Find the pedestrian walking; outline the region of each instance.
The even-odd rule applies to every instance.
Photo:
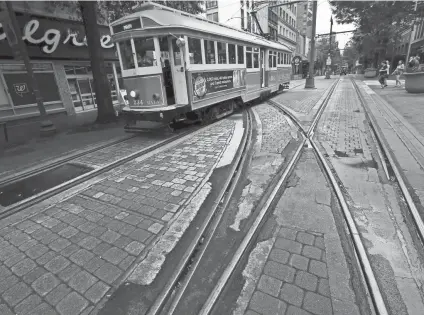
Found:
[[[384,78],[384,86],[386,87],[388,86],[387,83],[388,76],[390,75],[390,63],[387,59],[386,61],[387,67],[387,72],[385,77]]]
[[[387,62],[383,61],[381,64],[381,68],[379,70],[379,81],[381,85],[381,88],[383,88],[388,85],[385,82],[385,80],[387,76]]]
[[[404,73],[405,67],[402,60],[399,60],[398,65],[392,74],[396,76],[396,83],[395,87],[401,87],[400,76]]]

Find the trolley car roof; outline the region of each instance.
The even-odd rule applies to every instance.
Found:
[[[236,39],[244,42],[248,42],[253,45],[264,46],[289,52],[292,52],[287,46],[273,41],[268,40],[255,34],[250,33],[233,28],[216,22],[210,21],[202,17],[197,16],[154,3],[151,2],[143,4],[138,8],[139,11],[126,16],[115,21],[110,24],[112,29],[119,25],[123,25],[133,21],[136,21],[143,17],[151,20],[158,25],[139,27],[135,29],[125,30],[112,35],[116,39],[116,34],[131,34],[132,31],[137,30],[158,30],[169,27],[177,27],[215,35],[223,37]],[[168,31],[164,29],[164,33],[168,33]]]

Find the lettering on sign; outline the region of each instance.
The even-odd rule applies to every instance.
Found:
[[[29,91],[28,87],[26,83],[17,83],[13,84],[13,85],[15,93],[21,97],[23,97],[23,94],[28,93]]]
[[[74,46],[78,47],[87,46],[87,41],[85,35],[82,41],[78,41],[77,36],[79,35],[78,32],[68,29],[65,34],[62,34],[60,30],[54,29],[50,29],[46,30],[43,36],[39,38],[34,38],[34,35],[37,31],[40,25],[39,20],[33,19],[26,24],[23,30],[23,35],[22,39],[27,42],[36,45],[42,45],[42,51],[47,54],[51,54],[56,50],[60,43],[65,44],[69,43]],[[103,35],[100,40],[101,46],[106,49],[114,47],[114,43],[111,43],[111,35]],[[6,38],[6,33],[2,32],[4,33],[0,33],[0,41],[5,40]],[[4,26],[0,23],[0,29]],[[63,36],[65,38],[62,40]]]
[[[124,25],[123,28],[125,30],[131,29],[132,28],[132,24],[126,24],[128,25]]]

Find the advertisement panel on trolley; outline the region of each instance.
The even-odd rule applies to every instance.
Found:
[[[215,96],[220,92],[224,92],[227,93],[232,91],[239,90],[245,88],[246,84],[245,79],[245,69],[241,69],[237,70],[225,71],[201,72],[192,73],[193,100],[194,102],[198,101]]]

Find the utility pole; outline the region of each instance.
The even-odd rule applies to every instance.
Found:
[[[7,10],[2,17],[2,23],[5,34],[9,44],[17,60],[21,59],[24,63],[27,72],[28,80],[28,90],[34,96],[40,113],[41,123],[40,136],[46,136],[52,135],[56,132],[56,128],[53,123],[49,120],[44,106],[43,101],[32,67],[26,46],[22,38],[22,34],[12,5],[14,3],[10,1],[5,1]]]
[[[315,0],[314,2],[313,0],[313,14],[312,27],[311,50],[309,64],[309,77],[306,79],[305,88],[309,88],[313,89],[315,88],[314,81],[314,72],[315,52],[315,42],[316,26],[317,6],[317,1],[319,0]]]
[[[331,59],[332,41],[332,34],[333,20],[331,15],[330,24],[330,29],[329,46],[329,51],[327,61],[327,66],[326,79],[330,79],[331,67]]]
[[[405,62],[405,66],[406,65],[408,64],[408,60],[410,56],[411,46],[413,39],[413,38],[415,35],[416,25],[416,21],[418,20],[414,20],[413,25],[411,29],[410,37],[409,41],[407,54]],[[417,9],[418,0],[416,0],[415,3],[415,11],[416,13]]]

